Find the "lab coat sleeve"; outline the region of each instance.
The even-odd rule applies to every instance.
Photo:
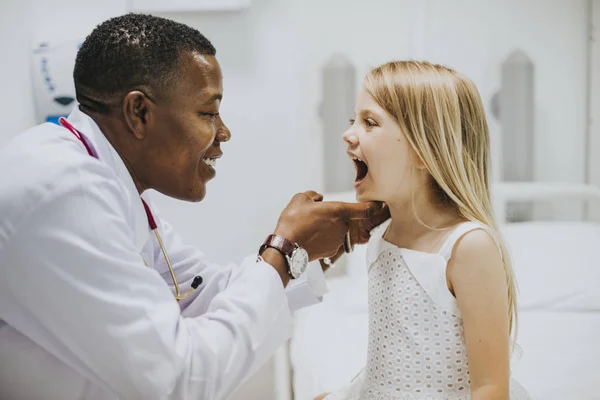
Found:
[[[182,314],[186,316],[196,316],[205,313],[214,297],[228,286],[231,273],[236,266],[232,264],[221,265],[209,261],[199,249],[194,246],[185,245],[180,237],[169,223],[161,217],[159,225],[161,236],[170,259],[182,293],[187,292],[195,276],[200,275],[203,279],[203,284],[188,297],[179,303],[182,310]],[[311,262],[302,276],[290,282],[285,290],[291,312],[320,302],[323,296],[328,290],[322,268],[318,262]],[[154,236],[154,266],[174,292],[174,284],[156,238]],[[248,256],[245,262],[249,262],[252,258],[256,259],[258,255]]]
[[[213,294],[203,313],[195,316],[182,315],[170,289],[158,272],[145,266],[141,257],[132,244],[133,231],[128,224],[129,203],[112,175],[102,169],[84,180],[69,177],[33,213],[23,220],[1,254],[0,262],[10,266],[0,285],[4,298],[10,297],[10,303],[22,311],[6,322],[93,381],[124,399],[227,399],[260,360],[267,360],[291,333],[291,319],[287,299],[278,274],[271,266],[252,258],[223,274],[227,280]]]
[[[295,311],[301,308],[316,304],[322,301],[324,294],[328,292],[328,289],[323,271],[319,261],[310,262],[303,275],[297,279],[290,281],[286,289],[286,293],[291,311]]]

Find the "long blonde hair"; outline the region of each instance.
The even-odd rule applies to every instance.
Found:
[[[500,235],[495,221],[490,194],[490,149],[489,132],[482,101],[477,88],[471,80],[451,69],[427,62],[407,61],[393,61],[372,69],[365,79],[365,89],[382,108],[398,123],[416,154],[425,165],[432,177],[437,190],[457,211],[464,219],[480,223],[490,228],[500,246],[508,288],[509,314],[509,331],[516,337],[517,315],[517,292],[512,265],[506,246]]]

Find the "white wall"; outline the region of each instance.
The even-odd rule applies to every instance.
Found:
[[[500,2],[489,0],[478,1],[458,0],[447,2],[432,0],[419,1],[426,14],[425,26],[420,54],[432,61],[450,65],[471,77],[477,84],[489,112],[491,97],[500,89],[500,65],[507,55],[516,50],[523,50],[533,61],[535,70],[534,94],[535,108],[534,139],[536,147],[534,157],[534,177],[540,181],[562,181],[581,182],[585,180],[586,160],[585,156],[586,63],[587,50],[586,1],[544,0],[522,2],[511,0]],[[494,172],[496,179],[500,176],[501,160],[501,129],[494,117],[488,112],[493,147],[495,151]],[[557,206],[553,213],[555,217],[578,218],[582,209],[572,202]],[[543,218],[548,215],[545,208],[540,207],[535,214]]]
[[[322,188],[322,163],[320,122],[317,113],[320,96],[320,68],[333,52],[343,52],[355,63],[360,77],[370,67],[393,58],[419,57],[447,64],[471,76],[479,87],[487,105],[492,94],[499,88],[500,62],[511,50],[523,49],[535,62],[536,139],[535,174],[539,180],[583,181],[585,168],[584,150],[585,112],[585,1],[561,0],[498,1],[488,0],[373,0],[367,8],[364,2],[337,0],[255,0],[249,10],[235,13],[173,14],[168,16],[199,28],[216,44],[225,75],[225,97],[222,114],[233,132],[233,140],[224,145],[225,157],[219,162],[217,179],[210,183],[208,196],[202,204],[186,204],[163,199],[158,200],[162,210],[189,240],[202,246],[208,254],[221,261],[240,258],[253,251],[274,225],[279,211],[296,191]],[[100,3],[70,0],[3,0],[0,15],[0,49],[5,56],[0,66],[1,110],[10,110],[10,118],[0,118],[0,144],[19,131],[35,124],[30,77],[29,49],[35,39],[65,35],[83,37],[98,22],[126,11],[126,0],[106,0]],[[495,121],[490,117],[493,133],[498,133]],[[214,233],[226,233],[226,240]]]
[[[210,227],[221,226],[243,245],[228,253],[231,241],[214,243],[212,233],[198,233],[198,243],[211,243],[210,251],[218,258],[223,254],[238,258],[252,250],[274,223],[278,212],[295,191],[322,188],[322,135],[317,110],[321,100],[321,68],[334,51],[344,53],[352,60],[361,76],[371,67],[391,59],[418,57],[450,65],[471,77],[480,88],[486,107],[500,85],[500,63],[512,50],[521,49],[534,61],[536,75],[535,88],[536,113],[535,128],[535,175],[538,180],[584,181],[586,54],[585,1],[539,0],[498,2],[491,0],[456,0],[451,2],[436,0],[375,0],[367,8],[364,2],[339,0],[256,0],[249,11],[237,14],[173,16],[201,29],[217,44],[226,75],[226,95],[224,115],[234,131],[233,141],[225,146],[226,155],[219,169],[219,178],[210,184],[210,193],[202,206],[192,205],[179,206],[170,216],[191,236],[197,228],[188,224],[190,212],[197,212]],[[284,166],[286,177],[294,177],[295,181],[279,181],[275,178],[258,180],[276,188],[269,197],[239,199],[229,185],[239,184],[245,194],[260,192],[254,177],[262,177],[271,165]],[[494,147],[499,149],[499,126],[490,115]],[[224,209],[232,213],[228,222],[218,213],[203,213],[203,209]],[[242,230],[236,229],[239,220],[247,222]]]
[[[586,68],[587,34],[586,1],[552,0],[530,0],[526,1],[510,0],[500,2],[491,0],[476,1],[466,0],[443,1],[427,0],[428,10],[425,46],[425,54],[433,61],[447,63],[465,73],[473,79],[481,91],[486,107],[490,105],[491,96],[500,88],[500,64],[509,53],[518,49],[524,51],[533,61],[535,70],[534,97],[535,104],[534,139],[536,150],[534,157],[534,177],[540,181],[557,181],[584,182],[586,166],[585,151]],[[566,218],[580,216],[580,208],[569,202],[556,207],[555,214]],[[488,113],[493,144],[497,150],[500,146],[501,134],[497,121]],[[495,176],[499,176],[500,159],[496,159]],[[544,209],[540,207],[538,215],[545,216]]]
[[[208,197],[200,204],[187,204],[156,196],[161,211],[190,243],[199,245],[210,256],[219,261],[237,260],[254,251],[274,226],[279,212],[294,192],[322,188],[322,135],[317,110],[320,99],[320,68],[334,51],[345,53],[355,64],[361,76],[371,67],[388,60],[415,57],[448,64],[471,77],[479,87],[487,106],[500,81],[500,62],[513,49],[523,49],[535,62],[536,137],[535,174],[538,179],[583,181],[585,168],[585,0],[509,0],[500,2],[492,0],[381,0],[359,1],[337,0],[254,0],[250,10],[235,13],[173,14],[168,16],[198,28],[216,44],[225,76],[225,96],[222,113],[233,134],[232,141],[223,145],[225,156],[219,161],[217,178],[209,184]],[[34,124],[33,99],[30,80],[29,51],[33,39],[45,36],[85,35],[97,22],[126,11],[126,0],[83,1],[79,0],[0,0],[0,89],[0,108],[5,114],[0,120],[0,145],[18,132]],[[490,115],[493,132],[497,135],[498,128]]]
[[[590,20],[593,27],[592,33],[593,39],[590,44],[590,56],[589,63],[591,83],[589,90],[590,105],[589,110],[589,140],[588,157],[589,161],[588,166],[588,175],[589,183],[600,185],[600,82],[600,0],[592,0],[591,3],[592,14]],[[597,221],[600,221],[600,204],[595,204],[590,207],[590,217]]]
[[[0,0],[0,50],[2,55],[0,65],[0,109],[4,113],[0,119],[0,146],[17,133],[35,124],[34,100],[32,90],[30,52],[37,40],[67,37],[85,37],[96,24],[116,14],[122,13],[125,9],[125,2],[121,0],[104,0],[102,2],[67,0],[47,1],[35,0]]]

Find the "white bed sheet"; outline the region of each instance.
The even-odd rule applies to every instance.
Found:
[[[600,260],[598,256],[600,248],[600,224],[586,222],[537,222],[531,223],[509,224],[503,229],[513,261],[520,292],[519,301],[521,309],[549,309],[569,311],[600,311],[600,293],[597,289],[600,282]]]
[[[509,224],[503,230],[512,255],[520,290],[520,314],[518,343],[523,349],[522,357],[513,361],[513,374],[537,399],[552,400],[576,399],[581,400],[600,400],[600,264],[597,253],[600,248],[600,225],[589,223],[536,223]],[[365,365],[368,334],[367,293],[364,247],[359,247],[349,262],[349,275],[329,281],[330,292],[325,297],[323,303],[297,312],[294,336],[291,342],[291,357],[296,400],[310,400],[319,393],[334,390],[350,380]]]
[[[296,313],[293,337],[290,343],[290,356],[293,372],[294,400],[311,400],[320,393],[333,390],[350,381],[360,370],[365,365],[367,352],[368,324],[366,280],[360,280],[353,277],[334,278],[328,282],[330,292],[326,294],[322,303],[311,307],[300,310]]]

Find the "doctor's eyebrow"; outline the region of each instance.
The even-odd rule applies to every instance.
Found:
[[[208,99],[207,99],[206,103],[210,103],[216,101],[221,101],[223,97],[223,95],[221,93],[217,93],[213,95]]]

